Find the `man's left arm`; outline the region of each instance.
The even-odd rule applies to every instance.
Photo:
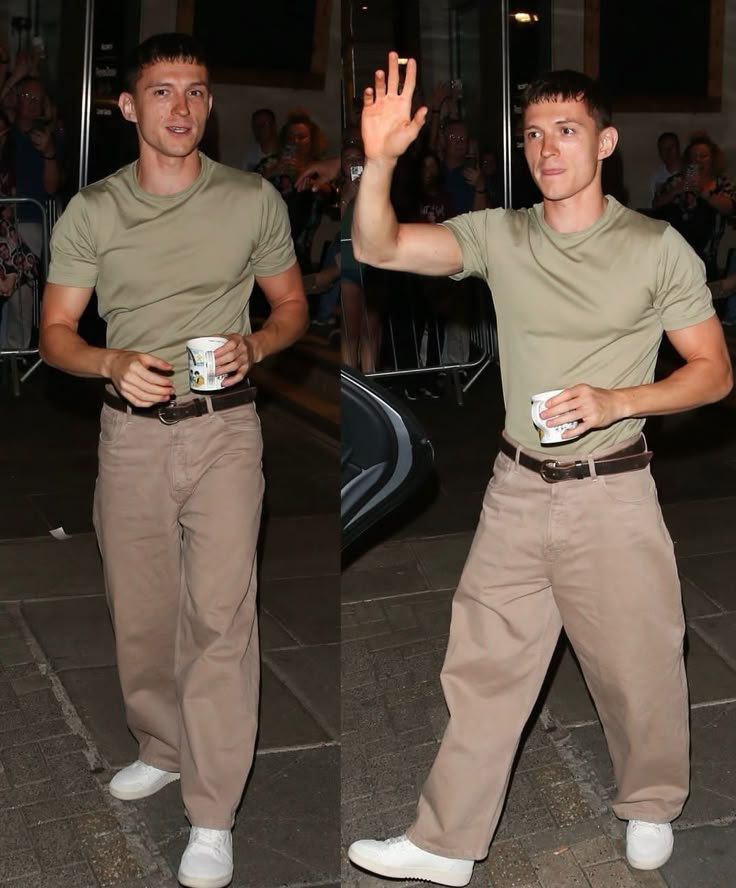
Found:
[[[578,427],[563,433],[563,438],[572,438],[596,428],[604,428],[621,419],[682,412],[721,400],[731,391],[733,384],[731,361],[720,322],[715,315],[699,323],[678,330],[668,331],[666,336],[686,363],[665,378],[653,383],[618,389],[603,389],[584,384],[572,386],[547,402],[548,408],[540,414],[544,419],[556,418],[554,425],[579,419]]]
[[[308,310],[301,273],[297,262],[285,271],[269,276],[256,276],[256,281],[263,292],[271,308],[270,315],[258,331],[244,336],[239,334],[225,333],[228,342],[215,352],[217,374],[234,374],[225,381],[224,386],[232,386],[242,381],[253,365],[271,355],[287,348],[299,339],[308,329]]]

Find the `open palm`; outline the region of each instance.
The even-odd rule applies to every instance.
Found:
[[[390,52],[388,60],[388,82],[384,71],[377,71],[375,77],[375,87],[365,89],[361,123],[362,140],[366,158],[372,160],[396,160],[417,137],[427,115],[427,107],[420,108],[412,118],[411,111],[412,99],[416,81],[416,62],[411,58],[408,62],[403,90],[399,93],[398,53]]]

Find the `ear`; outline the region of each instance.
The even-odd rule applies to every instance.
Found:
[[[137,117],[134,98],[131,93],[126,92],[122,92],[119,97],[118,101],[118,105],[125,120],[130,122],[137,123]]]
[[[618,140],[618,132],[615,127],[610,126],[601,130],[599,134],[599,139],[598,160],[606,159],[612,155],[616,147]]]
[[[211,93],[209,94],[208,105],[208,118],[212,110],[213,102],[213,97]]]

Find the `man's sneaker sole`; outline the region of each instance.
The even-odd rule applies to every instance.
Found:
[[[180,884],[186,888],[225,888],[232,883],[233,876],[233,871],[227,876],[213,878],[207,877],[189,877],[179,871],[177,878]]]
[[[112,782],[108,785],[108,789],[111,795],[119,800],[130,801],[146,798],[158,792],[167,785],[180,779],[180,774],[175,772],[169,772],[157,780],[146,788],[127,790],[123,788],[114,787]]]
[[[415,866],[411,867],[385,866],[368,855],[364,856],[359,852],[349,849],[348,856],[353,863],[371,873],[388,878],[413,880],[431,882],[451,888],[462,888],[470,883],[472,876],[472,866],[470,873],[466,875],[462,873],[451,873],[431,867]]]

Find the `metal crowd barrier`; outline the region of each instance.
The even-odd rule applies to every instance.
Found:
[[[427,322],[424,331],[418,331],[415,310],[419,300],[432,297],[421,294],[423,282],[431,279],[399,272],[379,272],[383,275],[392,275],[390,290],[404,290],[388,299],[381,313],[383,334],[387,339],[387,347],[380,349],[385,359],[381,370],[362,370],[365,376],[372,378],[418,377],[444,372],[451,379],[458,406],[463,404],[463,395],[478,379],[491,363],[498,362],[498,339],[490,291],[483,282],[473,279],[459,283],[447,280],[450,301],[463,303],[461,324],[467,331],[468,357],[462,360],[445,358],[445,342],[439,342],[439,331],[432,311],[426,312]],[[422,348],[422,332],[427,347],[429,336],[437,337],[435,352],[441,357],[431,363],[427,363],[428,348]],[[343,303],[343,335],[350,341],[355,332],[348,329]],[[410,351],[411,365],[402,365],[400,351],[405,358]],[[363,300],[363,323],[367,321],[368,308]],[[361,279],[365,293],[366,276],[361,265]],[[451,292],[453,287],[458,288],[456,293]],[[410,349],[405,348],[408,340]]]
[[[36,278],[32,287],[32,342],[34,334],[37,340],[40,323],[40,305],[42,288],[48,274],[49,256],[49,234],[58,216],[58,206],[55,198],[43,203],[33,198],[19,197],[1,197],[0,205],[34,205],[39,211],[39,220],[31,220],[31,224],[40,224],[42,228],[42,240],[40,262],[40,271],[43,275]],[[42,363],[39,353],[38,344],[26,348],[16,349],[0,349],[0,364],[4,378],[8,368],[14,396],[20,397],[20,387]],[[19,363],[21,358],[33,358],[37,359],[21,375]],[[7,310],[7,306],[2,306],[2,310]],[[19,225],[16,218],[15,225]],[[0,297],[4,301],[4,297]]]

